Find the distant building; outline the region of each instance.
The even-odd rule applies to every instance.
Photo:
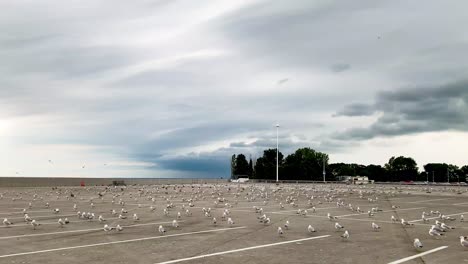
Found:
[[[373,184],[374,182],[374,180],[369,180],[367,176],[337,176],[338,180],[341,181],[346,182],[350,184],[355,184],[359,185],[368,184]]]

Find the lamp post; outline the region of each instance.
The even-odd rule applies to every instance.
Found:
[[[325,163],[325,157],[323,160],[323,180],[324,184],[326,182],[326,178]]]
[[[276,124],[276,144],[277,142],[276,151],[276,181],[278,184],[279,178],[279,149],[278,136],[279,124]]]

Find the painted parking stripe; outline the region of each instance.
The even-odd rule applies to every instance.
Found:
[[[228,231],[240,229],[247,228],[245,225],[240,227],[225,228],[219,229],[215,229],[200,231],[184,233],[175,234],[167,235],[163,235],[133,239],[99,243],[94,244],[90,244],[75,246],[58,248],[26,252],[9,254],[4,255],[0,255],[0,258],[3,258],[19,256],[30,255],[44,253],[60,251],[73,249],[93,247],[116,244],[127,243],[142,241],[160,239],[180,236],[184,236],[196,234],[211,233],[213,232]]]
[[[262,248],[276,246],[280,245],[293,243],[305,241],[330,237],[330,235],[324,235],[322,236],[312,237],[300,239],[281,242],[268,244],[249,247],[231,250],[218,252],[209,254],[201,255],[192,257],[184,258],[156,263],[157,264],[168,264],[181,262],[198,259],[204,258],[221,255],[239,252],[245,251]]]
[[[422,203],[434,201],[439,201],[444,200],[455,199],[451,197],[449,198],[442,198],[438,199],[424,200],[419,201],[405,202],[406,203]]]
[[[444,216],[456,216],[466,214],[468,214],[468,212],[461,212],[463,213],[459,213],[446,215]],[[407,221],[410,223],[419,222],[419,221],[423,221],[423,219],[416,219],[418,220]],[[433,217],[427,218],[425,219],[428,220],[439,219],[440,218],[438,215],[437,217]]]
[[[87,229],[74,230],[62,231],[58,232],[42,233],[30,234],[11,236],[6,236],[0,237],[0,240],[10,239],[15,238],[28,237],[45,236],[50,235],[54,235],[70,233],[88,232],[91,231],[103,231],[103,227],[99,228]],[[165,224],[169,224],[173,222],[157,222],[155,223],[146,223],[140,224],[128,225],[126,226],[122,225],[123,228],[128,228],[142,226],[152,225]],[[178,221],[180,222],[184,222],[183,219],[182,221]]]
[[[399,212],[400,211],[415,210],[427,208],[425,207],[418,207],[416,208],[411,208],[397,209],[382,211],[376,213],[380,213],[393,212],[395,211]],[[335,216],[337,217],[344,217],[360,215],[365,215],[368,213],[359,213],[358,214],[354,214],[340,215]]]
[[[408,257],[398,260],[388,263],[389,264],[396,264],[403,263],[410,260],[421,257],[425,255],[426,255],[445,249],[449,247],[447,246],[440,246],[442,247],[435,248],[431,250],[426,251],[422,253],[418,254]]]

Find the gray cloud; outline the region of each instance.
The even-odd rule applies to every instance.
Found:
[[[332,153],[341,153],[357,147],[356,139],[367,139],[379,136],[393,136],[431,131],[454,130],[466,131],[466,82],[450,85],[448,81],[461,79],[468,70],[468,52],[462,24],[467,24],[465,2],[403,1],[380,2],[365,0],[349,2],[337,1],[253,1],[248,3],[227,0],[186,2],[174,1],[82,1],[71,3],[45,0],[40,2],[1,2],[0,45],[0,135],[9,145],[6,152],[16,160],[22,160],[24,153],[13,153],[19,146],[58,145],[99,146],[92,154],[105,154],[120,161],[145,162],[156,165],[146,169],[150,175],[188,173],[218,175],[227,173],[229,157],[234,153],[260,155],[263,150],[276,146],[274,123],[280,123],[280,150],[287,154],[299,147],[311,147]],[[376,115],[379,119],[369,126],[354,126]],[[394,87],[404,87],[408,82],[417,87],[393,91]],[[85,155],[81,153],[70,159],[80,160]],[[31,163],[31,168],[40,172],[40,166]]]
[[[367,116],[371,115],[376,111],[375,106],[364,104],[359,103],[355,103],[355,104],[346,105],[343,109],[337,112],[334,116]]]
[[[426,87],[410,88],[402,90],[382,92],[378,94],[375,104],[371,107],[364,104],[355,104],[347,106],[344,110],[338,112],[337,115],[352,116],[363,113],[381,112],[382,114],[375,122],[368,127],[360,128],[353,128],[334,136],[339,139],[368,139],[380,136],[395,136],[425,132],[453,130],[464,131],[468,131],[468,81],[461,81],[456,83],[452,83],[435,87]]]

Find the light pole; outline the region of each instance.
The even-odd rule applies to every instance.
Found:
[[[323,180],[324,184],[326,182],[326,178],[325,163],[325,157],[323,160]]]
[[[278,184],[279,178],[279,149],[278,136],[279,124],[276,124],[276,144],[277,142],[276,151],[276,181]]]

